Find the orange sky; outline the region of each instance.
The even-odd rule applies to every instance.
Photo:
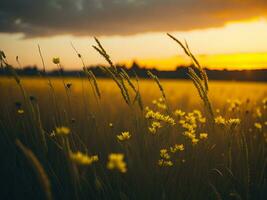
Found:
[[[215,28],[209,28],[187,31],[170,32],[175,36],[181,40],[186,39],[193,53],[197,55],[202,65],[210,68],[219,69],[227,68],[228,69],[248,69],[267,68],[267,19],[263,17],[258,17],[245,21],[227,22],[224,26]],[[94,50],[91,46],[94,42],[92,37],[82,36],[61,35],[48,37],[38,37],[26,39],[21,39],[22,34],[14,34],[0,33],[0,37],[1,49],[4,50],[10,63],[16,65],[15,57],[19,56],[22,65],[29,65],[35,64],[41,67],[41,62],[38,53],[37,44],[41,45],[48,70],[55,67],[51,61],[53,56],[59,56],[65,69],[80,69],[81,65],[70,44],[71,41],[84,57],[85,61],[87,65],[102,64],[106,63]],[[187,59],[179,47],[171,40],[167,37],[165,32],[149,32],[131,35],[121,36],[106,36],[98,37],[115,63],[124,63],[128,64],[135,60],[140,64],[165,70],[173,69],[178,65],[185,64],[189,64]]]

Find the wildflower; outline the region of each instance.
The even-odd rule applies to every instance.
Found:
[[[256,116],[260,118],[261,116],[262,118],[262,114],[260,108],[257,108],[256,111]]]
[[[158,103],[157,102],[157,107],[162,109],[165,110],[167,109],[167,105],[166,104]]]
[[[157,106],[159,108],[165,110],[167,109],[167,105],[165,103],[164,105],[164,100],[161,98],[159,98],[157,102],[157,100],[153,100],[152,103],[153,104]]]
[[[203,139],[207,139],[208,138],[208,134],[206,133],[200,133],[200,137],[198,138]]]
[[[193,110],[193,114],[199,118],[203,117],[202,116],[201,112],[198,110]]]
[[[181,124],[182,125],[186,123],[185,120],[179,120],[179,124]]]
[[[160,123],[160,122],[153,121],[152,123],[152,127],[155,128],[161,128],[162,127]]]
[[[196,136],[194,132],[186,131],[184,133],[185,136],[191,139],[191,140],[195,138]]]
[[[148,129],[150,133],[155,134],[156,132],[156,128],[150,127]]]
[[[60,62],[60,58],[58,57],[54,57],[52,60],[54,64],[59,64]]]
[[[256,122],[257,123],[254,123],[255,128],[259,129],[260,131],[262,129],[262,125],[261,124]]]
[[[125,173],[127,171],[126,164],[123,160],[124,159],[124,155],[120,153],[111,153],[108,158],[109,159],[107,164],[107,168],[111,170],[117,169],[118,170],[123,173]]]
[[[267,126],[267,121],[266,122],[265,120],[264,125]]]
[[[238,118],[230,118],[227,123],[232,126],[236,126],[240,124],[240,119]]]
[[[127,131],[128,132],[123,132],[119,135],[117,135],[118,140],[122,141],[129,140],[131,136],[129,132]]]
[[[112,123],[111,123],[109,123],[109,127],[111,127],[112,129],[113,125]]]
[[[187,123],[185,123],[181,126],[186,129],[190,132],[194,132],[196,127],[196,124],[192,124],[194,125]]]
[[[70,159],[74,162],[80,165],[90,165],[94,162],[98,161],[98,157],[97,155],[89,156],[80,152],[79,150],[78,152],[74,153],[70,153]]]
[[[153,134],[155,134],[158,129],[162,127],[160,123],[161,122],[153,121],[151,125],[152,126],[147,129]]]
[[[184,145],[183,144],[177,145],[179,144],[175,144],[174,147],[170,147],[170,151],[173,153],[174,153],[178,151],[184,151]]]
[[[56,127],[55,132],[56,135],[68,135],[70,133],[70,129],[68,127],[62,126],[60,127]]]
[[[24,110],[23,109],[19,109],[17,110],[18,114],[23,114],[24,112]]]
[[[152,110],[150,110],[149,107],[145,116],[145,118],[150,119],[152,119],[160,121],[167,123],[171,125],[175,125],[175,120],[171,117],[168,115],[164,115],[159,112],[155,112]]]
[[[196,138],[192,138],[192,140],[191,140],[193,145],[196,145],[199,141],[200,140]]]
[[[221,125],[225,125],[226,121],[222,116],[219,116],[215,118],[215,123]]]
[[[160,157],[164,159],[168,159],[166,160],[170,159],[170,156],[167,149],[161,149],[160,152]]]
[[[166,161],[166,160],[161,159],[158,161],[158,165],[162,167],[169,167],[173,166],[173,162],[169,160]]]
[[[201,123],[205,123],[206,122],[206,118],[204,117],[200,118],[199,119],[200,124]]]
[[[175,110],[174,115],[179,117],[183,117],[185,114],[186,113],[181,110]]]

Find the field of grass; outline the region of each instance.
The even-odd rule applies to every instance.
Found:
[[[229,82],[208,82],[204,72],[187,47],[182,46],[197,68],[190,68],[188,73],[192,81],[159,80],[151,73],[152,80],[129,79],[126,73],[115,68],[99,42],[97,50],[106,59],[111,66],[103,69],[112,78],[98,80],[85,69],[88,78],[52,78],[43,76],[38,78],[21,78],[17,76],[12,67],[5,62],[7,70],[12,76],[0,78],[0,121],[1,175],[1,199],[167,199],[267,199],[267,150],[267,91],[266,84],[261,83]],[[60,65],[59,60],[54,60],[55,64]],[[196,74],[194,70],[200,70]]]

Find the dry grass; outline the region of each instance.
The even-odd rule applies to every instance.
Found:
[[[50,199],[52,195],[54,199],[265,199],[267,195],[266,151],[267,137],[266,131],[267,103],[264,99],[267,95],[266,83],[208,82],[205,73],[189,49],[187,44],[184,45],[170,35],[182,47],[195,65],[189,72],[193,82],[186,81],[160,80],[154,75],[150,74],[154,81],[148,80],[130,79],[126,73],[113,65],[111,59],[98,40],[95,48],[111,66],[103,69],[112,79],[97,80],[91,72],[83,69],[88,79],[76,78],[19,78],[1,54],[2,63],[13,73],[13,77],[4,77],[0,79],[0,143],[2,151],[3,169],[4,175],[2,179],[3,199]],[[73,47],[78,56],[83,64],[82,55]],[[192,70],[200,70],[199,76]],[[41,187],[45,193],[40,192]]]

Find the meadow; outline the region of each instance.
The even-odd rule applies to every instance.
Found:
[[[267,88],[266,83],[209,81],[204,71],[187,46],[172,38],[180,45],[196,67],[188,69],[188,76],[192,79],[187,81],[167,80],[160,80],[149,71],[151,79],[147,80],[128,77],[127,73],[115,67],[100,42],[96,39],[97,46],[93,46],[107,61],[110,66],[102,68],[110,79],[98,79],[84,67],[84,73],[88,78],[69,78],[62,75],[58,78],[46,77],[45,73],[37,77],[18,77],[13,67],[8,64],[3,53],[1,58],[9,76],[0,78],[0,118],[1,178],[1,199],[168,199],[267,199],[267,154],[266,150],[267,142]],[[60,68],[60,58],[56,58],[52,61]],[[76,54],[83,64],[82,55]]]

